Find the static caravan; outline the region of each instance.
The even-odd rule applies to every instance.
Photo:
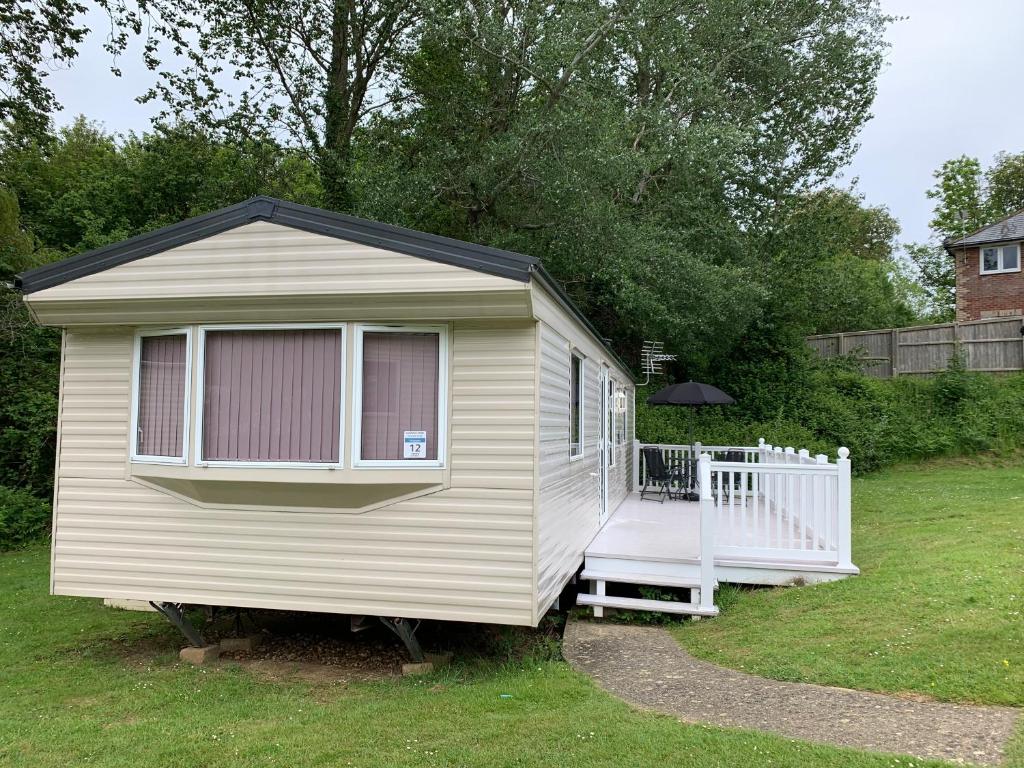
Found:
[[[633,383],[630,373],[535,258],[261,197],[22,274],[16,282],[37,322],[63,329],[51,582],[52,594],[150,601],[171,613],[184,604],[299,610],[387,617],[536,625],[583,563],[585,547],[634,486]]]

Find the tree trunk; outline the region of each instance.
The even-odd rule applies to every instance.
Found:
[[[333,4],[332,41],[330,64],[324,96],[325,116],[325,131],[323,145],[318,158],[318,164],[327,208],[342,211],[348,210],[352,204],[349,177],[351,158],[351,132],[348,127],[351,110],[351,95],[349,65],[349,56],[352,39],[350,4],[349,0],[335,0]]]

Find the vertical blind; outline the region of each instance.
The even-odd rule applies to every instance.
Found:
[[[186,336],[181,334],[142,337],[140,352],[136,452],[140,456],[183,457],[183,438],[185,426],[184,405],[186,378]]]
[[[208,460],[264,462],[339,463],[342,337],[339,329],[300,329],[255,331],[211,331],[206,333],[203,417],[203,458]]]
[[[404,435],[406,431],[426,431],[426,449],[424,459],[437,459],[438,404],[439,398],[439,335],[434,333],[389,332],[366,332],[363,336],[361,433],[360,458],[366,460],[404,460]]]

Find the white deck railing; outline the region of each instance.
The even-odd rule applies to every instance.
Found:
[[[834,462],[824,455],[811,456],[808,451],[772,446],[761,440],[756,447],[685,445],[658,445],[667,465],[682,459],[696,459],[693,465],[701,511],[701,553],[702,565],[714,559],[833,565],[853,569],[851,547],[851,468],[848,449],[840,448]],[[643,486],[647,472],[638,442],[634,454],[634,476],[638,492]],[[726,453],[733,453],[732,460],[725,461]],[[674,491],[685,490],[677,483]]]

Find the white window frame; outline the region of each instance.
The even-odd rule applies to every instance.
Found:
[[[268,324],[204,325],[199,327],[196,391],[197,405],[196,409],[194,460],[196,467],[225,467],[271,469],[315,469],[334,470],[344,467],[346,374],[347,327],[345,323],[276,323]],[[205,460],[202,455],[204,412],[205,364],[205,345],[207,332],[235,331],[309,330],[310,329],[328,329],[337,330],[341,333],[339,432],[339,457],[336,463],[282,461]]]
[[[605,412],[603,416],[605,421],[606,465],[610,469],[616,467],[616,449],[615,428],[616,424],[615,395],[617,383],[611,374],[609,369],[605,369],[609,371],[606,375]]]
[[[569,357],[568,379],[569,383],[568,398],[569,431],[568,436],[570,461],[576,461],[582,459],[585,454],[585,403],[586,357],[576,349],[571,349]],[[578,359],[580,363],[580,373],[578,383],[578,394],[579,408],[577,416],[578,422],[578,451],[573,454],[572,427],[572,368],[574,359]]]
[[[979,246],[979,269],[981,275],[988,275],[1012,273],[1021,272],[1021,252],[1020,243],[1006,243],[1002,244],[991,244]],[[1003,249],[1007,247],[1012,247],[1016,249],[1017,259],[1017,268],[1003,268]],[[999,268],[991,270],[986,270],[984,264],[984,251],[987,249],[996,249],[998,253],[998,260]]]
[[[448,423],[449,326],[444,324],[355,324],[354,341],[351,454],[353,468],[442,468],[446,466]],[[439,335],[438,354],[438,378],[437,459],[423,459],[367,460],[361,459],[362,398],[363,366],[363,337],[366,332],[377,333],[435,333]]]
[[[130,461],[136,463],[186,465],[189,452],[189,436],[191,424],[192,339],[192,327],[180,327],[171,329],[148,330],[144,329],[135,332],[133,347],[133,369],[131,387],[130,442]],[[141,353],[142,339],[148,337],[167,336],[171,335],[184,335],[186,340],[185,358],[186,362],[183,413],[182,455],[177,457],[143,455],[138,453],[139,392],[141,379]]]
[[[614,425],[615,429],[613,438],[617,448],[627,444],[628,422],[628,390],[626,386],[616,382],[614,394],[615,402],[613,407],[614,413]],[[621,413],[622,430],[620,435],[618,428]],[[620,399],[621,401],[621,411],[620,408]]]

